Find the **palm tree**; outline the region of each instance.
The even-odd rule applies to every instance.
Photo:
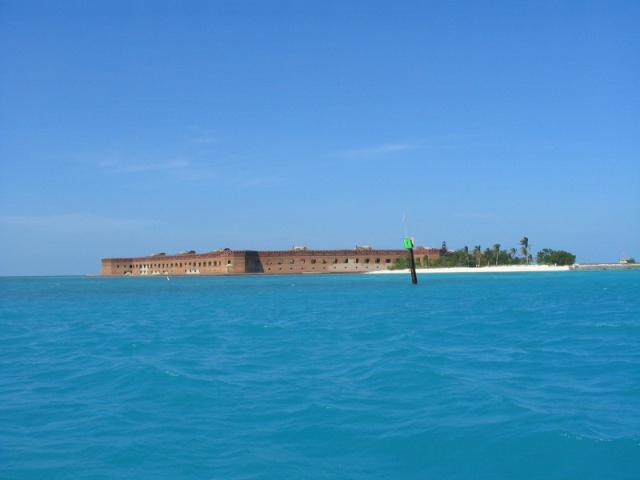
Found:
[[[525,258],[527,266],[529,263],[529,257],[530,259],[529,252],[530,246],[528,237],[523,237],[520,242],[521,246],[522,246],[521,251],[521,252]]]
[[[474,247],[473,254],[476,260],[476,267],[479,267],[480,265],[481,258],[482,254],[481,251],[481,247],[482,246],[478,245]]]
[[[500,244],[494,244],[493,246],[493,250],[495,254],[495,264],[497,267],[498,263],[498,259],[500,251]]]
[[[484,250],[483,254],[484,256],[483,262],[486,258],[486,262],[487,266],[489,266],[491,259],[491,255],[493,251],[493,250],[488,247]]]
[[[468,246],[465,245],[463,248],[464,253],[467,261],[467,267],[469,267],[470,260],[469,257],[469,250]]]

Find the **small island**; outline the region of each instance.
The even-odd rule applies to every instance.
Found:
[[[533,265],[533,257],[528,237],[523,237],[520,241],[520,249],[515,248],[503,249],[500,243],[495,244],[490,248],[483,249],[479,244],[472,249],[466,246],[458,250],[449,250],[444,241],[438,258],[421,257],[416,255],[416,268],[420,269],[466,267],[466,268],[529,266]],[[553,250],[549,248],[543,248],[535,257],[537,265],[568,267],[574,265],[576,258],[574,254],[561,250]],[[408,257],[397,258],[390,270],[403,270],[409,268],[409,261]]]
[[[289,250],[234,250],[230,248],[221,248],[202,253],[191,250],[185,250],[175,254],[161,252],[139,257],[103,258],[101,276],[202,276],[247,275],[374,273],[402,273],[409,269],[409,252],[405,249],[376,249],[366,245],[357,245],[354,249],[332,250],[311,249],[306,246],[294,246]],[[489,272],[551,271],[624,268],[630,269],[638,266],[632,258],[626,258],[624,264],[575,264],[576,256],[566,251],[543,248],[533,257],[529,239],[525,236],[520,242],[520,248],[503,249],[499,243],[483,250],[479,244],[472,249],[467,246],[457,250],[449,250],[445,241],[440,248],[418,246],[413,249],[417,270],[422,273]]]

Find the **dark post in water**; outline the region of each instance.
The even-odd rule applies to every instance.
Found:
[[[405,248],[409,250],[410,260],[410,268],[411,272],[412,284],[418,284],[417,278],[415,262],[413,248],[414,244],[413,239],[414,238],[406,237],[404,239],[404,244]]]

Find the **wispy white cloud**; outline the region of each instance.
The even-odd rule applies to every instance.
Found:
[[[361,159],[372,158],[379,158],[400,152],[412,150],[419,148],[419,146],[415,144],[405,143],[393,143],[391,144],[386,144],[365,148],[348,150],[341,152],[341,156],[351,158],[357,158]]]
[[[216,142],[217,138],[213,136],[201,135],[203,136],[193,137],[191,140],[192,143],[201,144],[210,144]]]
[[[481,149],[492,148],[497,146],[476,135],[470,134],[452,134],[448,135],[430,136],[422,138],[419,142],[403,143],[390,143],[361,148],[346,150],[339,152],[340,157],[355,159],[372,159],[372,160],[389,158],[395,155],[415,150],[441,151],[445,151],[465,149]]]
[[[118,160],[111,160],[100,163],[102,167],[116,173],[145,173],[157,171],[178,170],[187,168],[191,165],[187,160],[181,159],[175,159],[173,160],[169,160],[157,162],[132,163],[128,164]]]
[[[156,222],[147,220],[124,218],[112,218],[86,213],[64,213],[62,214],[34,215],[27,214],[23,215],[6,215],[0,216],[0,225],[12,230],[28,231],[34,234],[51,235],[58,233],[71,234],[94,232],[132,231],[132,229],[148,227],[156,224]]]
[[[201,144],[207,144],[216,143],[219,137],[214,130],[198,125],[193,125],[189,127],[189,132],[186,138],[190,143]]]
[[[250,179],[243,183],[243,186],[247,188],[274,187],[281,186],[289,183],[288,179],[281,177],[262,177],[258,178]]]
[[[135,182],[143,179],[146,185],[153,181],[180,183],[187,183],[210,182],[220,178],[220,170],[224,163],[216,160],[210,160],[208,164],[202,161],[193,162],[184,158],[170,159],[156,162],[151,161],[127,162],[117,159],[104,159],[98,163],[100,174],[117,175],[125,175],[128,181]]]

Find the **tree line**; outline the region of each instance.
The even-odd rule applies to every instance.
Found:
[[[458,250],[448,250],[444,241],[441,249],[439,258],[430,258],[426,256],[415,258],[417,268],[467,267],[473,267],[478,268],[486,266],[524,265],[533,265],[532,248],[527,237],[523,237],[519,244],[520,248],[503,249],[501,244],[495,244],[491,247],[482,248],[480,244],[470,248],[466,246]],[[538,252],[535,258],[538,265],[571,265],[575,262],[576,256],[566,251],[545,248]],[[405,269],[410,267],[408,257],[397,258],[391,269]]]

